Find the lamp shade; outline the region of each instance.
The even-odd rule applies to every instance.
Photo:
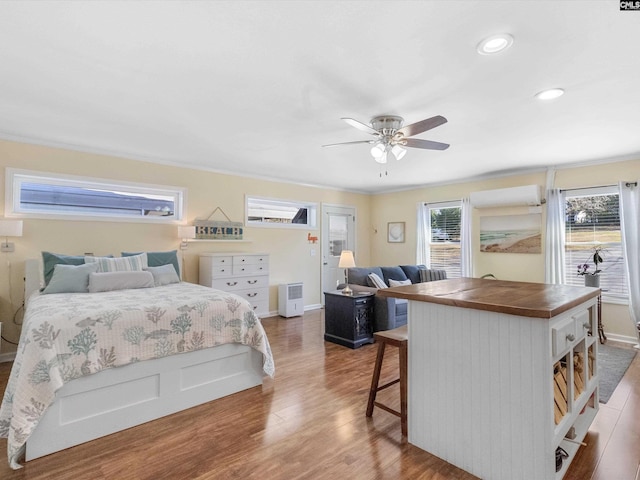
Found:
[[[341,268],[352,268],[356,266],[353,254],[353,252],[348,250],[343,250],[340,257],[338,267]]]
[[[23,228],[23,220],[0,220],[0,237],[21,237]]]
[[[184,239],[195,239],[196,237],[196,227],[194,226],[179,226],[178,229],[178,234],[179,238]]]

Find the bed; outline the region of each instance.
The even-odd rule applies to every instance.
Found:
[[[87,293],[62,293],[47,295],[38,292],[41,275],[38,260],[26,260],[25,297],[27,301],[20,342],[0,411],[0,437],[8,437],[8,457],[11,468],[19,468],[23,458],[27,461],[261,384],[264,375],[273,376],[275,368],[268,339],[250,304],[241,298],[225,292],[183,282],[143,288]]]

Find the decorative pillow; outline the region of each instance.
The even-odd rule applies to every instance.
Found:
[[[180,282],[180,279],[173,265],[171,264],[168,264],[154,267],[152,265],[145,270],[149,272],[153,275],[155,286],[161,286]]]
[[[374,287],[379,288],[388,288],[388,287],[382,279],[375,273],[372,273],[368,275],[368,279],[372,282]]]
[[[180,267],[178,259],[177,250],[171,250],[173,251],[155,252],[146,252],[148,261],[148,267],[157,267],[169,264],[173,265],[176,273],[179,275],[180,271]],[[130,252],[121,252],[122,257],[128,257],[138,255],[145,252],[132,253]]]
[[[73,265],[75,266],[85,264],[84,256],[72,256],[43,251],[42,254],[44,268],[43,269],[45,286],[48,285],[54,272],[54,269],[57,264],[69,265]]]
[[[155,287],[154,278],[150,272],[142,271],[116,271],[112,272],[90,273],[88,282],[88,290],[90,293],[103,292],[117,290]],[[93,266],[98,264],[89,264]]]
[[[48,284],[53,274],[54,268],[56,264],[71,265],[76,265],[74,266],[85,264],[85,256],[74,256],[43,251],[42,253],[43,263],[43,274],[45,283],[45,287]],[[113,258],[111,254],[104,257]]]
[[[443,280],[447,278],[445,270],[421,269],[420,274],[421,282],[428,282],[432,281]]]
[[[66,293],[85,293],[88,291],[89,277],[91,273],[96,272],[98,268],[98,264],[69,265],[62,264],[55,264],[53,274],[48,284],[42,292],[43,294]]]
[[[390,279],[389,281],[390,287],[394,287],[407,285],[411,285],[412,283],[410,279],[404,280],[399,280],[401,281]]]
[[[98,268],[97,272],[101,273],[106,272],[131,271],[141,271],[147,268],[147,257],[146,253],[141,253],[143,254],[133,256],[114,258],[85,256],[85,263],[98,263]]]

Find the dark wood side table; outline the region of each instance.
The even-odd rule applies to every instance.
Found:
[[[355,293],[351,295],[345,295],[340,291],[325,292],[325,329],[324,340],[352,348],[357,348],[366,343],[373,343],[373,312],[375,295],[371,293]]]

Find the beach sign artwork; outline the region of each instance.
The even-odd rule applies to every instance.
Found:
[[[480,252],[508,253],[527,253],[540,254],[542,250],[541,247],[541,214],[536,214],[515,215],[495,216],[486,216],[480,218]]]

